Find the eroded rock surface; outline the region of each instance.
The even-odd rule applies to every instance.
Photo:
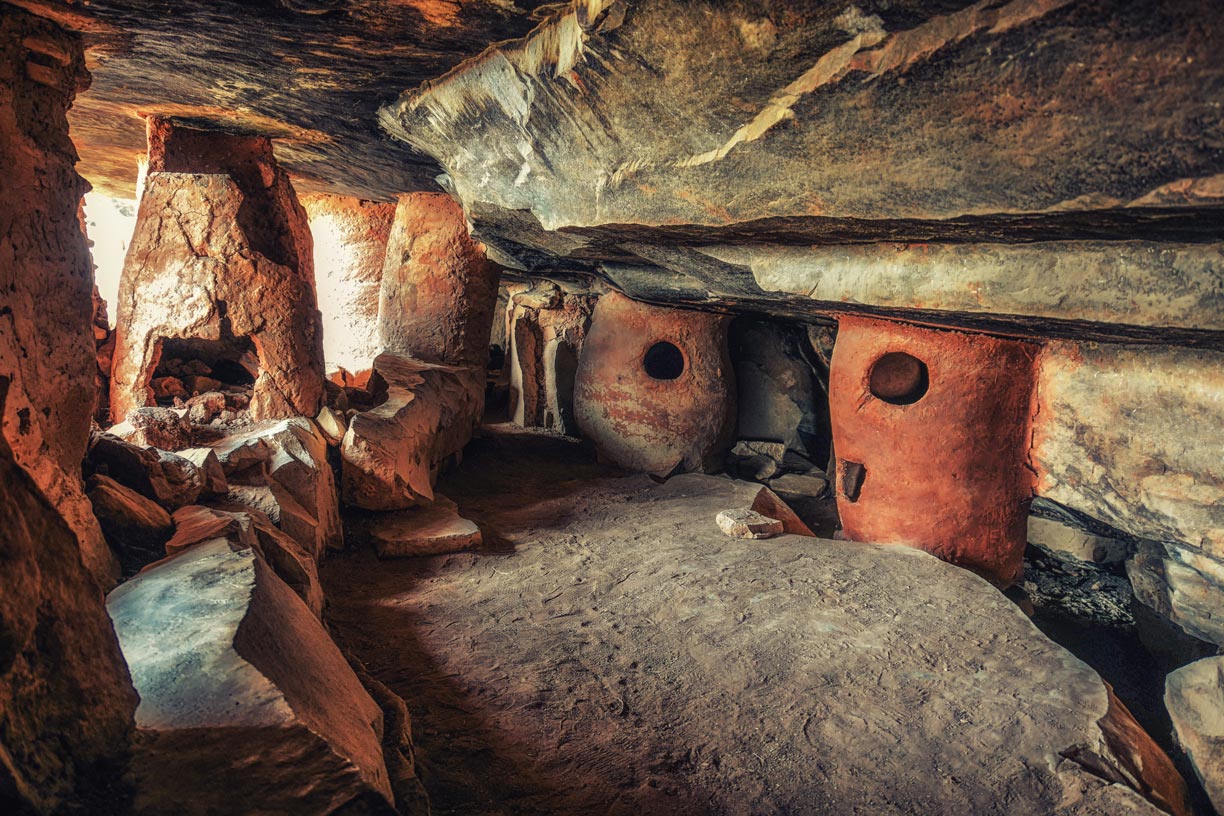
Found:
[[[125,777],[135,697],[114,634],[104,612],[101,585],[109,586],[119,573],[91,510],[79,476],[94,405],[96,366],[91,319],[91,279],[88,252],[76,213],[85,185],[74,169],[75,155],[64,116],[77,91],[88,83],[79,40],[47,21],[6,4],[0,7],[0,412],[0,752],[0,811],[49,815],[73,809],[108,815],[123,813],[131,799]]]
[[[495,812],[489,803],[511,801],[532,812],[592,812],[616,801],[627,810],[689,814],[756,812],[805,813],[1157,814],[1123,779],[1154,785],[1175,812],[1187,813],[1172,765],[1111,701],[1106,686],[1088,667],[1039,633],[1020,610],[983,580],[916,550],[782,535],[767,541],[730,540],[711,521],[720,509],[752,505],[760,486],[692,474],[656,486],[644,477],[574,482],[538,463],[508,459],[499,446],[469,458],[447,489],[473,479],[478,489],[453,494],[460,507],[497,531],[514,550],[491,557],[461,555],[378,563],[372,555],[333,561],[324,572],[337,632],[413,709],[423,776],[438,809],[475,814]],[[461,760],[468,739],[489,746],[488,734],[497,736],[476,768]],[[428,664],[444,684],[398,668]],[[391,629],[406,633],[392,644],[382,634]]]
[[[136,714],[138,734],[134,764],[137,788],[137,814],[243,814],[258,811],[328,814],[346,806],[372,813],[390,813],[391,791],[382,752],[383,716],[318,620],[254,550],[221,534],[149,568],[110,594],[107,605],[141,699]]]
[[[514,422],[525,427],[542,427],[575,436],[578,432],[574,411],[574,393],[578,364],[596,300],[596,296],[566,292],[556,285],[548,284],[509,295],[506,310],[510,406],[510,415]]]
[[[1189,755],[1211,801],[1218,812],[1224,812],[1224,656],[1197,661],[1172,672],[1166,679],[1165,703],[1169,711],[1177,738]]]

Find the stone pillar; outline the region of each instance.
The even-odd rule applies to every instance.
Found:
[[[409,193],[400,197],[386,252],[379,315],[380,336],[384,350],[426,362],[485,367],[500,269],[485,257],[483,247],[470,236],[462,207],[449,196],[441,193]]]
[[[74,171],[75,151],[69,138],[66,110],[87,79],[79,38],[8,4],[0,7],[0,287],[0,557],[0,771],[0,796],[15,812],[44,814],[69,810],[105,814],[125,812],[130,796],[123,782],[136,699],[94,575],[109,583],[114,563],[82,491],[79,473],[86,446],[95,390],[90,260],[76,214],[86,184]]]
[[[833,354],[830,377],[830,408],[836,460],[835,482],[838,508],[845,536],[850,540],[913,546],[975,571],[1002,586],[1013,583],[1021,572],[1033,478],[1027,464],[1037,345],[987,336],[929,329],[855,316],[842,316]]]
[[[379,350],[379,308],[383,266],[396,205],[336,195],[317,194],[303,197],[302,204],[308,215],[314,246],[314,268],[319,307],[322,317],[324,356],[329,377],[342,369],[351,376],[343,381],[362,381],[368,373]]]
[[[572,435],[578,432],[573,410],[574,390],[577,366],[596,300],[594,296],[563,293],[557,286],[548,286],[511,296],[508,313],[511,418],[516,424],[526,427],[540,427]]]
[[[111,420],[120,422],[130,409],[153,403],[149,383],[160,359],[163,340],[174,338],[252,344],[259,363],[249,410],[253,419],[316,415],[322,404],[324,371],[321,329],[313,280],[312,243],[306,217],[287,175],[278,168],[269,138],[196,131],[153,118],[148,122],[149,170],[121,283],[116,326],[117,339],[111,385]]]
[[[735,382],[727,351],[727,317],[711,313],[650,306],[615,293],[599,298],[578,366],[574,402],[577,423],[584,435],[594,441],[602,458],[627,469],[664,476],[676,471],[710,471],[720,467],[735,420]]]

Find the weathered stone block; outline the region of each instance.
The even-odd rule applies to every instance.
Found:
[[[328,814],[346,806],[368,808],[362,812],[391,813],[392,795],[381,749],[383,715],[313,614],[253,549],[232,538],[215,537],[151,567],[110,594],[107,605],[141,700],[136,713],[138,736],[134,766],[137,788],[137,814],[245,814],[253,811]]]
[[[1177,739],[1186,750],[1207,793],[1217,812],[1224,813],[1224,656],[1201,660],[1178,669],[1167,676],[1165,684],[1165,705],[1169,712]]]
[[[344,502],[370,510],[396,510],[433,501],[433,485],[440,464],[468,443],[483,406],[485,374],[483,368],[433,365],[386,352],[375,359],[374,371],[387,386],[387,399],[381,405],[353,417],[342,443],[343,468],[342,481]]]

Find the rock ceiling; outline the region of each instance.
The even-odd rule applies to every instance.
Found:
[[[99,189],[119,195],[133,195],[137,158],[145,152],[144,113],[169,116],[187,125],[275,136],[279,160],[295,177],[298,188],[331,191],[378,199],[433,185],[438,165],[381,134],[375,118],[379,105],[439,75],[498,40],[525,35],[538,22],[532,14],[548,12],[538,0],[92,0],[15,0],[15,4],[64,21],[85,33],[92,86],[78,98],[70,114],[72,135],[82,159],[78,169]]]

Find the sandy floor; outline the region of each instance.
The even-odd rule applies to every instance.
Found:
[[[724,538],[712,521],[717,508],[746,495],[729,480],[655,482],[597,467],[586,448],[565,439],[511,432],[503,426],[470,446],[466,462],[439,485],[489,536],[486,552],[380,562],[353,535],[350,550],[326,562],[323,574],[334,635],[410,706],[419,772],[438,814],[709,814],[1156,813],[1126,789],[1105,784],[1062,756],[1099,738],[1095,722],[1104,713],[1104,685],[1087,667],[1039,634],[1019,610],[981,580],[916,551],[792,537],[752,543]]]

